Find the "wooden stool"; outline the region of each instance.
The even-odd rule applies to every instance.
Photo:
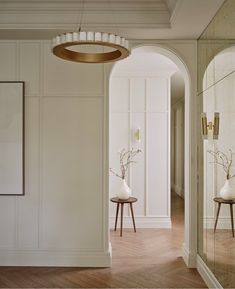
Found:
[[[234,238],[234,229],[233,212],[233,204],[235,204],[235,200],[225,200],[221,198],[217,197],[213,199],[214,201],[218,203],[218,207],[217,212],[216,219],[214,227],[214,233],[216,230],[217,224],[219,216],[221,205],[222,204],[229,204],[230,206],[230,210],[231,224],[232,234]]]
[[[120,236],[122,236],[123,218],[123,207],[125,203],[130,204],[130,206],[132,218],[134,230],[135,233],[136,231],[136,229],[134,215],[132,203],[136,202],[137,200],[137,198],[131,197],[125,200],[121,199],[117,198],[119,197],[115,197],[110,199],[111,202],[117,203],[116,213],[115,226],[114,230],[115,230],[116,232],[119,209],[120,203],[121,205],[121,221]]]

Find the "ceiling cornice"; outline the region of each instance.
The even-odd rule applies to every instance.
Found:
[[[84,0],[85,4],[82,25],[83,30],[101,31],[120,34],[126,38],[131,39],[197,39],[224,0]],[[80,21],[82,4],[83,0],[0,0],[0,39],[49,39],[59,33],[77,30]]]
[[[2,0],[0,3],[0,11],[20,11],[33,11],[31,12],[40,11],[58,11],[62,10],[65,12],[70,11],[74,11],[75,8],[78,13],[81,10],[83,1],[81,0],[52,0],[48,1],[44,0],[23,0],[19,1],[15,0]],[[164,0],[120,0],[116,1],[112,0],[91,0],[85,1],[84,8],[85,12],[90,10],[97,11],[107,10],[108,11],[133,11],[131,10],[138,11],[146,10],[151,11],[165,11],[169,12],[168,8]]]
[[[117,1],[111,0],[90,0],[85,2],[83,10],[83,22],[82,24],[84,29],[97,29],[105,27],[146,28],[170,28],[170,13],[164,0],[147,0],[143,1],[139,0],[121,0]],[[82,0],[52,0],[48,1],[42,0],[9,0],[7,1],[0,1],[0,29],[59,29],[67,29],[74,30],[79,22],[81,16]]]

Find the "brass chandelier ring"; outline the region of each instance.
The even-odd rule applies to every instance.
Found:
[[[89,63],[103,63],[115,61],[125,58],[130,54],[128,41],[121,37],[112,34],[97,32],[71,32],[60,35],[53,39],[52,50],[53,54],[63,59],[76,62]],[[74,51],[66,48],[73,46],[82,46],[84,45],[88,45],[92,46],[96,45],[104,47],[113,48],[115,51],[99,53],[84,52]]]

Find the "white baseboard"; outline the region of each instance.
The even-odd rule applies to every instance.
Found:
[[[139,228],[171,228],[172,226],[171,219],[168,217],[140,217],[136,216],[135,219],[136,227]],[[123,228],[133,228],[133,225],[131,217],[125,217],[127,216],[123,217]],[[115,217],[110,217],[110,228],[114,228],[115,222]],[[120,218],[118,218],[118,228],[120,225]]]
[[[111,247],[109,247],[109,252],[89,251],[85,251],[81,252],[73,250],[6,250],[0,249],[0,266],[52,266],[75,267],[111,267]]]
[[[197,263],[196,262],[196,253],[194,254],[188,251],[188,250],[185,245],[185,243],[183,243],[182,248],[182,256],[184,261],[188,268],[196,268]]]
[[[212,272],[205,263],[199,255],[197,255],[197,269],[203,279],[208,287],[209,288],[216,288],[221,289],[223,288],[216,278]]]

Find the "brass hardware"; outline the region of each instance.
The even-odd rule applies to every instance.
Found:
[[[215,112],[214,115],[214,123],[212,122],[207,122],[207,118],[206,113],[202,113],[201,116],[201,130],[203,139],[208,139],[208,136],[211,131],[213,135],[213,139],[218,139],[219,133],[219,112]]]
[[[126,47],[116,44],[108,42],[98,41],[78,41],[74,42],[62,43],[52,48],[53,54],[63,59],[76,62],[89,63],[103,63],[120,60],[127,57],[130,53],[128,49]],[[74,45],[78,46],[87,45],[96,45],[114,48],[115,50],[111,52],[101,53],[90,53],[78,52],[67,49],[66,48]]]
[[[219,114],[220,113],[216,112],[214,114],[214,120],[213,133],[213,137],[214,139],[218,139],[219,133],[219,120],[220,122]]]
[[[135,132],[135,137],[136,141],[140,142],[141,140],[141,135],[140,128],[137,128]]]

